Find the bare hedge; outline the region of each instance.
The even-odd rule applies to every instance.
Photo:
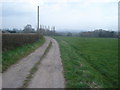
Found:
[[[12,49],[16,47],[31,43],[38,41],[41,37],[42,39],[42,36],[37,35],[39,34],[33,33],[21,34],[17,34],[15,33],[13,34],[2,34],[2,50],[4,51],[10,49]]]

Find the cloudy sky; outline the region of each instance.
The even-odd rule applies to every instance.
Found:
[[[101,29],[99,28],[105,29],[118,31],[118,1],[120,0],[3,0],[1,1],[0,2],[0,9],[2,9],[0,15],[0,20],[2,24],[1,23],[0,28],[10,28],[10,29],[14,28],[23,29],[26,24],[31,24],[35,29],[37,26],[37,7],[39,4],[40,8],[40,24],[42,25],[51,26],[55,26],[58,31],[67,30],[79,31],[82,30],[88,30]]]

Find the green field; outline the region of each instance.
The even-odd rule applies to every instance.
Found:
[[[42,37],[40,40],[31,44],[27,44],[22,46],[17,47],[17,48],[10,50],[9,50],[2,52],[2,72],[3,72],[8,69],[10,65],[14,64],[19,60],[32,52],[37,48],[41,46],[45,41],[44,37],[43,39]]]
[[[88,87],[101,88],[113,88],[118,87],[118,39],[110,38],[89,38],[71,37],[54,37],[58,42],[60,46],[61,56],[64,68],[64,75],[66,82],[66,87],[69,88],[84,88]]]

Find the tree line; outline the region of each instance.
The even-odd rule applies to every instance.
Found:
[[[19,30],[15,28],[12,29],[14,30],[4,29],[3,30],[1,29],[0,31],[2,31],[2,33],[40,33],[41,35],[50,36],[72,36],[87,37],[103,37],[107,38],[108,37],[115,38],[119,37],[120,39],[120,34],[118,32],[110,30],[97,29],[93,31],[87,31],[75,33],[69,32],[65,33],[67,32],[56,32],[56,30],[55,26],[49,27],[51,26],[40,25],[40,26],[39,30],[35,30],[32,26],[33,25],[27,24],[24,28],[23,30]]]
[[[108,37],[113,38],[118,38],[119,37],[120,39],[120,33],[119,33],[115,31],[106,30],[100,29],[96,29],[98,30],[91,31],[77,32],[78,33],[70,32],[60,33],[62,37],[63,36],[71,36],[84,37],[101,37],[108,38],[106,37],[110,38]]]
[[[11,29],[13,30],[7,29],[1,29],[2,33],[36,33],[40,32],[40,34],[50,36],[59,35],[56,33],[55,26],[52,27],[48,26],[49,27],[42,25],[41,24],[39,30],[35,30],[32,26],[33,25],[27,24],[24,28],[23,30],[19,30],[16,28]]]
[[[97,30],[84,32],[79,33],[79,36],[84,37],[106,37],[104,38],[109,37],[115,38],[113,37],[118,37],[118,33],[114,31],[109,31],[101,29],[99,29]]]

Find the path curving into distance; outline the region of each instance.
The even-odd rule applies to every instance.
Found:
[[[44,58],[43,58],[38,66],[38,70],[37,71],[31,79],[27,88],[63,88],[65,87],[64,82],[65,81],[64,78],[63,73],[63,69],[60,56],[59,46],[57,42],[53,39],[49,37],[45,37],[46,40],[44,44],[32,53],[21,60],[16,64],[12,65],[9,69],[2,74],[2,88],[17,88],[21,87],[26,79],[26,78],[29,73],[29,72],[35,64],[36,63],[38,62],[44,53],[50,42],[50,41],[52,42],[52,46],[51,47]]]
[[[30,83],[28,87],[29,88],[65,88],[64,82],[65,82],[63,74],[63,68],[60,56],[59,46],[57,42],[55,42],[57,41],[51,38],[52,45],[50,49],[46,55],[45,58],[44,57],[39,66],[39,67],[38,71],[35,73],[34,77]]]

